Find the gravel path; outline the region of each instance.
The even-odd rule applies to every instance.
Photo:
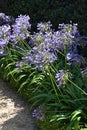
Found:
[[[15,92],[9,88],[7,83],[4,83],[0,78],[0,130],[39,130],[36,125],[31,115],[30,108],[29,109],[30,104],[26,103],[21,99],[20,98],[16,93],[17,92]]]

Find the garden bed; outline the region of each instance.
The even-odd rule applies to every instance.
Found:
[[[38,23],[37,28],[37,32],[31,33],[30,28],[31,30],[30,17],[27,15],[21,15],[16,18],[10,17],[1,12],[0,17],[1,22],[0,23],[0,56],[1,54],[0,63],[0,72],[1,76],[11,84],[11,86],[15,87],[18,92],[25,97],[28,101],[32,103],[32,115],[36,120],[37,124],[40,126],[41,130],[78,130],[83,128],[87,129],[87,106],[86,108],[87,102],[87,57],[86,53],[87,45],[87,36],[82,37],[78,31],[77,24],[72,23],[66,24],[63,23],[58,25],[58,30],[52,29],[52,25],[50,21],[42,23],[42,22]]]

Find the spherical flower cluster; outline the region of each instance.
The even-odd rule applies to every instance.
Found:
[[[56,74],[55,78],[57,83],[59,87],[65,87],[66,84],[69,78],[71,78],[71,76],[72,76],[70,72],[65,70],[58,70],[60,71]]]
[[[10,37],[11,31],[10,33],[11,27],[8,25],[4,25],[0,26],[0,53],[4,53],[4,49],[7,44],[8,44]]]
[[[6,44],[5,40],[1,39],[0,40],[0,54],[3,54],[4,52],[4,48]]]
[[[20,61],[17,61],[16,63],[16,67],[21,69],[23,66],[28,65],[27,61],[26,63],[25,60],[23,61],[24,60]]]
[[[40,33],[35,33],[31,36],[31,40],[30,41],[32,45],[33,43],[33,46],[37,46],[42,43],[45,39],[45,37],[42,32],[38,32]]]
[[[49,31],[50,30],[52,25],[50,21],[46,22],[43,23],[43,22],[38,23],[37,27],[37,31],[38,30],[42,32]]]
[[[87,64],[85,58],[77,53],[76,54],[74,53],[67,53],[66,58],[68,66],[69,65],[76,65],[83,66]]]
[[[5,25],[3,24],[8,24],[10,21],[11,20],[9,16],[5,15],[4,13],[0,13],[0,26]]]
[[[81,71],[82,77],[85,78],[83,77],[87,78],[87,66],[85,69],[84,67]]]
[[[9,41],[11,33],[11,29],[10,25],[3,25],[1,26],[0,27],[0,38],[6,40],[4,41]]]
[[[44,112],[40,106],[38,108],[34,109],[32,113],[32,117],[36,118],[37,120],[44,121],[45,118],[44,113]]]
[[[15,23],[16,24],[12,25],[12,35],[10,36],[11,42],[16,43],[22,39],[23,40],[29,37],[29,29],[31,28],[31,24],[29,23],[30,17],[25,15],[20,15],[20,17],[19,15],[17,19],[16,17]]]
[[[72,38],[76,37],[74,36],[79,36],[81,34],[79,34],[77,26],[79,24],[72,24],[72,22],[69,24],[63,24],[65,23],[59,24],[58,28],[61,30],[62,30],[62,32],[66,34],[68,36]]]
[[[48,65],[56,60],[57,60],[57,58],[54,53],[49,52],[49,50],[46,50],[43,45],[45,44],[43,43],[38,47],[34,47],[31,52],[28,58],[29,58],[29,59],[32,65],[33,63],[35,66],[35,68],[42,69],[43,69]],[[46,46],[45,45],[45,47],[46,47]]]

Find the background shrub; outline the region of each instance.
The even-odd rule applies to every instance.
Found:
[[[36,26],[38,22],[45,21],[51,21],[53,25],[53,28],[57,29],[58,28],[58,24],[63,22],[65,23],[69,23],[71,19],[74,23],[78,23],[80,32],[81,34],[86,35],[87,33],[87,13],[86,9],[87,5],[87,1],[85,0],[67,0],[63,1],[65,0],[14,0],[0,0],[0,11],[4,12],[9,15],[15,16],[15,17],[19,15],[20,14],[29,14],[29,15],[31,18],[31,23],[33,24],[32,29],[32,30],[36,30]]]

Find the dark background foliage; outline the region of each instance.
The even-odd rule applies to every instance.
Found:
[[[53,25],[53,28],[57,29],[59,23],[69,23],[71,21],[75,23],[78,23],[79,27],[79,32],[80,30],[81,35],[87,35],[87,4],[87,0],[0,0],[0,11],[6,13],[7,15],[11,15],[16,17],[20,14],[29,14],[30,18],[31,18],[31,22],[33,26],[32,25],[32,30],[35,30],[36,28],[37,23],[43,21],[51,21]]]

